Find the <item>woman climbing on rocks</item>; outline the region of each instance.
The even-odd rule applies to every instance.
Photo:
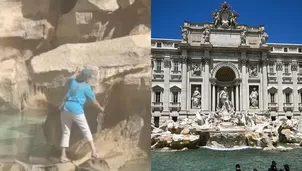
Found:
[[[67,83],[68,89],[66,96],[62,105],[61,106],[61,117],[62,131],[61,148],[62,148],[60,160],[62,162],[68,162],[71,160],[67,156],[66,152],[66,148],[68,148],[69,144],[71,128],[72,123],[74,122],[78,125],[85,137],[89,142],[90,147],[92,152],[91,156],[94,158],[99,158],[99,155],[94,144],[93,137],[88,124],[85,116],[83,107],[86,101],[87,100],[92,102],[99,110],[100,114],[103,114],[104,110],[100,105],[96,99],[96,96],[88,82],[92,75],[92,70],[88,69],[84,69],[80,72],[79,68],[77,68],[76,72],[69,78]]]

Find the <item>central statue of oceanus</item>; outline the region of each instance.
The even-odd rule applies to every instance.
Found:
[[[232,103],[229,99],[229,95],[227,89],[227,87],[224,87],[219,93],[219,97],[218,110],[217,110],[220,115],[222,116],[223,120],[229,120],[231,118],[231,114],[235,113],[234,112],[234,108]]]

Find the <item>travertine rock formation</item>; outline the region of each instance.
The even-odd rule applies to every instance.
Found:
[[[26,0],[17,1],[1,0],[0,21],[0,50],[1,54],[0,61],[0,65],[5,67],[0,68],[1,77],[0,84],[0,110],[7,112],[15,112],[24,107],[22,103],[28,96],[33,95],[37,90],[42,91],[44,90],[35,86],[36,82],[32,78],[32,71],[31,60],[36,61],[39,59],[44,61],[39,54],[46,52],[47,53],[41,56],[48,58],[49,63],[45,64],[37,63],[42,68],[48,65],[52,66],[57,65],[57,68],[49,68],[44,70],[37,70],[36,72],[60,71],[60,67],[71,71],[74,66],[79,66],[82,61],[76,58],[79,56],[72,53],[78,53],[82,55],[78,58],[85,58],[85,47],[87,52],[87,56],[93,56],[102,51],[103,56],[113,57],[115,55],[123,56],[122,51],[112,55],[113,51],[120,49],[126,50],[130,47],[136,45],[140,47],[145,46],[149,46],[150,41],[145,39],[140,41],[134,39],[140,39],[140,36],[124,38],[124,40],[116,46],[109,42],[105,44],[90,43],[109,39],[142,34],[148,35],[150,26],[150,1],[146,0],[63,0]],[[59,57],[65,56],[59,53],[64,53],[64,47],[68,52],[69,48],[73,51],[69,55],[65,60],[71,60],[73,64],[65,68],[57,62],[66,62]],[[86,45],[82,44],[76,45],[70,45],[70,43],[89,43]],[[97,51],[97,46],[103,46],[103,50]],[[95,51],[91,53],[86,49],[93,49],[94,46]],[[89,63],[98,65],[97,61],[94,60]],[[71,48],[83,48],[76,51]],[[131,41],[125,39],[133,39],[132,44]],[[66,76],[69,72],[64,72]],[[58,48],[57,51],[52,49]],[[47,55],[55,55],[51,56],[46,57]],[[121,60],[115,62],[121,62]]]
[[[119,155],[110,158],[103,156],[107,163],[109,168],[115,170],[123,165],[129,160],[135,160],[137,155],[147,157],[150,146],[149,138],[150,132],[148,125],[150,121],[150,89],[151,85],[150,62],[150,0],[144,0],[22,0],[18,1],[4,0],[0,2],[0,50],[1,54],[0,59],[0,113],[17,113],[22,110],[26,117],[33,113],[27,109],[36,110],[40,108],[48,115],[43,129],[49,146],[57,150],[61,131],[59,113],[57,106],[64,96],[63,92],[67,77],[78,67],[87,66],[95,70],[92,85],[97,94],[97,98],[102,104],[106,104],[103,132],[98,131],[97,114],[94,108],[86,105],[85,111],[89,124],[96,137],[97,146],[101,152],[107,142],[113,146],[107,149],[115,149]],[[88,157],[90,152],[85,145],[81,144],[82,134],[75,126],[72,131],[71,142],[74,153],[72,156],[80,161],[79,164],[85,163],[89,165]],[[67,168],[72,170],[68,164],[55,166],[63,170]],[[113,162],[118,159],[123,162],[119,164]],[[122,147],[129,150],[123,151]]]
[[[191,119],[185,119],[174,122],[173,120],[169,120],[157,128],[153,127],[151,138],[151,148],[154,149],[158,148],[164,151],[198,148],[196,146],[205,146],[209,148],[218,148],[222,149],[229,148],[241,148],[252,147],[263,148],[263,150],[279,150],[284,151],[296,148],[300,148],[299,145],[302,141],[302,133],[298,131],[299,125],[299,120],[295,119],[288,120],[285,116],[284,118],[280,117],[275,121],[266,120],[261,116],[256,116],[257,121],[255,125],[249,125],[238,127],[235,124],[227,127],[217,127],[206,125],[205,122],[199,122],[199,118]],[[290,145],[294,148],[288,148],[281,146],[284,144]],[[213,122],[218,123],[217,120]]]

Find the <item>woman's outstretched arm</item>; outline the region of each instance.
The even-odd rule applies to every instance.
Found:
[[[98,109],[100,113],[104,113],[104,109],[99,103],[96,99],[92,101],[93,103]]]
[[[69,77],[71,78],[76,78],[80,73],[80,69],[77,67],[75,71],[72,76]]]

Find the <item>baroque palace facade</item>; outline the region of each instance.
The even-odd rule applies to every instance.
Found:
[[[223,94],[227,93],[229,105],[235,114],[239,112],[246,112],[259,115],[266,113],[270,115],[273,120],[280,116],[285,116],[289,118],[297,118],[301,116],[302,108],[302,44],[289,44],[267,43],[268,35],[265,30],[264,26],[249,26],[237,23],[237,19],[240,15],[232,10],[230,4],[224,3],[220,5],[220,9],[212,12],[213,22],[209,23],[193,23],[186,20],[181,28],[182,40],[162,39],[152,39],[152,105],[152,113],[154,125],[158,125],[165,120],[170,119],[174,120],[195,117],[196,113],[199,112],[206,114],[220,110],[221,101]]]

